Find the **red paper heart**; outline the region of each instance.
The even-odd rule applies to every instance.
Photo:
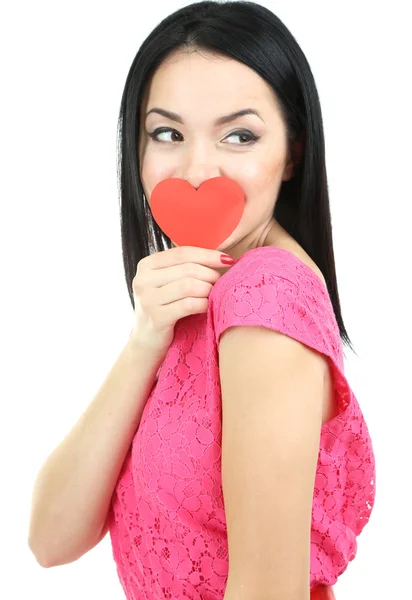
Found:
[[[158,183],[152,191],[150,204],[153,217],[164,233],[178,246],[196,246],[204,248],[215,249],[230,236],[241,220],[245,204],[245,195],[241,186],[235,181],[226,177],[215,177],[204,182],[197,190],[187,181],[180,178],[168,178]]]

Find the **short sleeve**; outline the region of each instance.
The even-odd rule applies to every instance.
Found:
[[[344,373],[343,352],[339,329],[328,292],[324,284],[311,268],[290,252],[274,247],[264,247],[252,250],[241,257],[216,283],[210,294],[213,325],[216,348],[218,354],[220,339],[224,331],[233,326],[262,326],[292,337],[312,349],[324,355],[328,360],[338,404],[338,414],[328,425],[332,434],[325,447],[333,453],[336,439],[335,435],[340,429],[342,420],[350,417],[354,408],[354,396]]]
[[[216,345],[219,346],[220,337],[225,330],[234,326],[263,326],[290,336],[318,351],[331,355],[339,354],[339,332],[329,295],[322,281],[310,268],[288,252],[277,252],[280,248],[264,247],[248,253],[237,263],[227,271],[222,279],[217,281],[213,290],[213,317]],[[255,252],[262,249],[266,252]]]
[[[343,353],[339,330],[329,294],[323,282],[311,268],[294,255],[282,249],[266,247],[250,251],[241,257],[216,283],[210,294],[212,322],[217,354],[220,339],[224,331],[233,326],[261,326],[286,334],[324,355],[328,358],[337,408],[335,416],[322,425],[312,513],[311,582],[327,580],[332,584],[356,554],[356,538],[369,520],[375,497],[375,460],[371,437],[357,399],[344,373]]]

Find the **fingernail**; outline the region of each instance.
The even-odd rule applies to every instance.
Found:
[[[227,255],[221,255],[221,262],[224,264],[231,265],[234,263],[234,259],[231,257]]]

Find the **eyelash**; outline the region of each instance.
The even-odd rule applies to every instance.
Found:
[[[230,137],[236,135],[240,135],[238,136],[245,135],[251,137],[251,141],[247,143],[234,144],[236,145],[249,146],[257,142],[261,137],[255,135],[249,131],[245,130],[238,130],[233,132],[226,137]],[[156,142],[161,143],[170,143],[163,140],[159,140],[155,137],[161,133],[168,132],[175,132],[179,133],[176,129],[165,127],[161,127],[156,129],[152,132],[147,134]],[[174,143],[180,143],[178,142],[171,142]]]

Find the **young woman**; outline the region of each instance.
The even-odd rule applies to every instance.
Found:
[[[342,319],[335,268],[321,110],[313,75],[301,48],[286,27],[270,10],[252,2],[199,2],[182,8],[164,19],[143,42],[130,68],[123,93],[120,116],[121,224],[125,275],[137,321],[127,345],[92,404],[41,475],[49,496],[39,493],[32,523],[32,549],[46,567],[74,561],[110,533],[118,574],[127,598],[215,600],[296,599],[334,598],[332,587],[357,553],[356,539],[370,518],[375,496],[375,462],[371,439],[360,406],[344,374],[342,342],[351,345]],[[151,193],[158,183],[169,178],[181,178],[197,188],[214,177],[230,177],[245,191],[245,207],[239,224],[216,250],[178,246],[158,225],[151,212]],[[60,492],[62,526],[54,523],[55,539],[36,543],[49,525],[46,508],[58,497],[52,486],[53,471],[65,465],[77,492]],[[235,259],[232,266],[223,266],[218,259],[222,251]],[[85,462],[68,460],[80,446]],[[80,508],[79,488],[90,500]]]

